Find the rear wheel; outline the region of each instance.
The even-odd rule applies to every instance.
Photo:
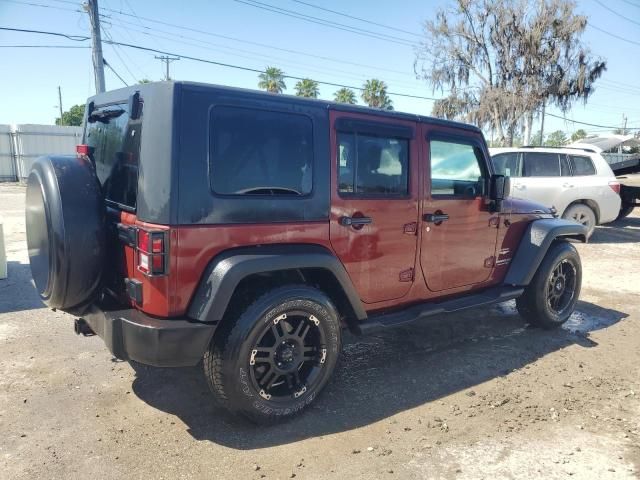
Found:
[[[341,330],[337,312],[330,300],[322,291],[306,286],[291,285],[275,289],[263,295],[246,308],[234,322],[221,326],[205,355],[204,362],[205,371],[211,390],[222,405],[235,413],[241,414],[256,422],[265,423],[288,418],[302,411],[313,401],[328,381],[336,365],[341,348]],[[225,320],[233,322],[231,317]]]
[[[574,246],[566,241],[558,241],[552,245],[531,282],[526,288],[524,293],[516,302],[519,313],[531,324],[549,329],[557,327],[566,322],[574,310],[580,293],[582,268],[579,256]]]
[[[590,207],[584,204],[574,204],[565,211],[563,215],[564,219],[572,220],[583,225],[587,228],[587,239],[592,235],[596,225],[596,214]]]
[[[621,219],[626,217],[631,214],[635,207],[635,205],[631,204],[627,204],[623,203],[619,214],[617,218],[617,219]]]

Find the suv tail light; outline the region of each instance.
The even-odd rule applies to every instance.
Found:
[[[167,249],[165,232],[161,231],[149,231],[142,229],[138,229],[137,234],[138,269],[147,276],[154,276],[166,274],[166,257]]]
[[[85,144],[80,144],[76,146],[76,152],[78,156],[89,156],[91,152],[91,148],[89,145]]]
[[[609,184],[610,188],[617,194],[619,195],[620,193],[621,188],[621,184],[617,181],[610,181]]]

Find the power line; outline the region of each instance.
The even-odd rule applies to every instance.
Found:
[[[221,62],[170,52],[159,50],[153,48],[106,40],[104,43],[122,46],[139,50],[151,52],[163,55],[176,56],[189,60],[220,66],[258,73],[265,73],[263,70],[237,65]],[[78,38],[79,36],[70,35],[54,32],[20,29],[5,27],[0,27],[0,30],[24,32],[66,37],[67,38]],[[546,115],[576,124],[586,125],[599,128],[612,129],[620,128],[618,126],[612,126],[602,125],[568,119],[564,117],[547,112]],[[361,91],[365,88],[332,82],[317,80],[317,83],[340,88],[348,88]],[[390,95],[433,101],[439,100],[435,98],[408,94],[397,92],[386,92]],[[305,78],[289,75],[284,75],[285,78],[289,78],[295,80],[302,80]],[[628,130],[640,130],[640,127],[627,127]],[[89,37],[84,37],[80,41],[89,39]]]
[[[44,31],[36,30],[24,29],[20,29],[8,27],[0,27],[0,30],[21,32],[22,33],[32,33],[43,34],[62,37],[66,38],[73,41],[85,41],[90,39],[90,37],[79,35],[64,34],[60,33]]]
[[[392,30],[412,35],[418,37],[423,37],[420,34],[406,30],[396,27],[387,25],[344,13],[316,5],[300,0],[291,0],[291,1],[317,9],[335,14],[373,25]]]
[[[247,5],[256,8],[264,10],[316,24],[327,26],[332,28],[357,34],[363,36],[407,46],[415,45],[409,40],[363,29],[349,25],[339,23],[285,9],[255,0],[234,0],[235,2]]]
[[[640,26],[640,22],[636,21],[625,16],[614,10],[603,3],[599,0],[594,0],[595,2],[605,9],[617,16],[630,22],[639,26]]]
[[[43,8],[47,8],[56,10],[76,12],[83,13],[79,8],[74,9],[57,6],[38,3],[25,1],[15,0],[1,0],[4,2],[28,6],[33,6]],[[69,2],[79,6],[81,6],[74,2]]]
[[[116,76],[119,80],[120,79],[125,86],[129,86],[126,82],[115,70],[107,61],[103,56],[103,61],[104,65],[108,67]]]
[[[142,20],[148,22],[209,36],[224,39],[256,46],[280,51],[286,53],[294,54],[339,63],[347,64],[355,66],[375,69],[381,71],[400,74],[400,75],[413,76],[404,72],[373,65],[364,64],[336,58],[313,54],[297,50],[279,47],[267,44],[214,33],[209,31],[205,31],[181,25],[174,24],[146,17],[138,17]],[[101,8],[101,10],[105,10],[116,14],[133,18],[133,15],[117,10],[106,8]],[[169,34],[170,33],[166,32],[146,26],[144,26],[145,30],[158,31]],[[119,19],[119,21],[129,25],[135,24]]]
[[[621,0],[628,4],[635,7],[640,8],[640,5],[632,2],[628,0]]]
[[[48,48],[71,49],[87,49],[92,47],[86,46],[81,46],[59,45],[0,45],[0,48]]]
[[[619,36],[608,31],[604,29],[600,28],[596,26],[591,23],[588,23],[587,26],[592,28],[605,34],[625,42],[640,46],[640,42],[638,42]]]
[[[610,129],[614,129],[621,128],[618,126],[611,126],[601,125],[584,122],[579,121],[571,120],[565,117],[564,117],[547,112],[546,111],[546,115],[549,116],[564,120],[564,121],[572,123],[601,128]],[[627,130],[640,130],[640,127],[627,127]]]

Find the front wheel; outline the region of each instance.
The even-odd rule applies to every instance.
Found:
[[[526,288],[524,294],[515,301],[519,312],[530,324],[548,329],[557,327],[566,322],[574,310],[580,293],[582,271],[580,259],[577,251],[573,245],[565,241],[556,241],[549,249],[531,282]]]
[[[330,378],[336,365],[341,348],[341,329],[338,314],[330,299],[321,291],[304,285],[292,285],[274,289],[261,296],[240,313],[234,323],[221,326],[204,358],[205,373],[211,389],[219,402],[228,409],[259,423],[268,423],[294,416],[311,404]],[[225,320],[233,322],[232,317]]]

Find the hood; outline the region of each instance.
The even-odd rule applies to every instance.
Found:
[[[503,201],[503,213],[522,214],[553,214],[554,212],[549,208],[541,204],[527,200],[510,197]]]

